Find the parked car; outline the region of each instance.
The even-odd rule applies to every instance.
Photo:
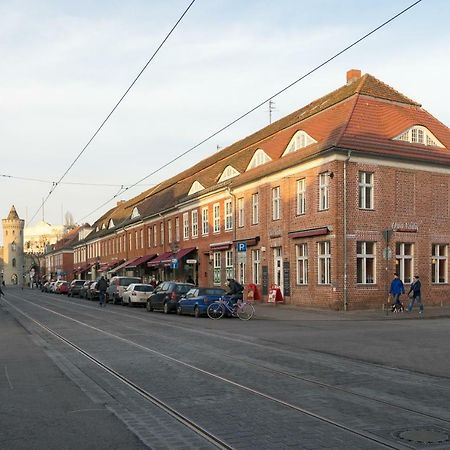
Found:
[[[59,285],[63,283],[63,281],[61,280],[57,280],[59,281],[53,282],[55,283],[51,285],[50,292],[52,293],[56,293],[59,286]]]
[[[177,310],[179,299],[191,289],[195,287],[195,285],[188,283],[183,283],[170,281],[166,281],[157,286],[147,301],[146,307],[147,311],[160,310],[167,314],[167,313]]]
[[[81,288],[82,290],[84,283],[87,281],[85,280],[80,280],[76,279],[78,280],[73,280],[70,284],[68,294],[69,297],[77,296],[81,296],[80,294]]]
[[[116,276],[111,278],[110,283],[107,289],[106,293],[107,301],[112,301],[113,304],[120,303],[122,302],[123,294],[125,290],[130,284],[135,283],[140,283],[142,282],[141,278],[135,277]]]
[[[135,283],[131,283],[126,289],[123,293],[122,302],[123,306],[131,306],[134,304],[141,304],[145,305],[149,297],[154,289],[152,285],[147,284]]]
[[[58,282],[55,288],[55,293],[60,294],[67,294],[69,290],[69,286],[70,286],[69,282],[65,281],[60,281],[62,282]]]
[[[95,281],[92,280],[87,280],[80,289],[80,293],[79,294],[80,298],[84,298],[87,299],[87,293],[91,284]]]
[[[49,293],[53,292],[53,289],[56,282],[55,281],[51,281],[48,285],[45,292]]]
[[[50,283],[52,282],[48,281],[43,284],[42,284],[41,288],[41,292],[49,292],[48,289],[50,285]]]
[[[90,300],[97,300],[99,297],[99,292],[96,287],[97,286],[97,282],[92,282],[89,286],[88,290],[87,291],[87,296],[86,298]]]
[[[177,314],[190,314],[196,317],[204,316],[209,305],[214,302],[219,300],[226,292],[224,289],[215,287],[197,287],[189,290],[184,297],[180,298],[177,310]]]

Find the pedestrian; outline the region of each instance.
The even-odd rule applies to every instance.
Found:
[[[100,280],[97,282],[97,286],[96,287],[99,292],[99,307],[106,306],[106,304],[105,300],[107,287],[107,282],[104,277],[105,276],[101,276]]]
[[[0,286],[0,298],[1,296],[5,297],[5,293],[4,292],[1,288]],[[3,283],[2,284],[4,287]]]
[[[195,284],[195,283],[191,275],[189,275],[186,281],[186,282],[191,284]]]
[[[419,305],[419,314],[423,314],[424,307],[421,298],[421,283],[418,275],[415,275],[412,283],[411,284],[408,294],[409,297],[412,292],[411,300],[408,306],[408,312],[411,312],[416,301]]]
[[[394,277],[391,283],[389,293],[393,296],[392,312],[400,312],[404,311],[404,307],[400,300],[400,296],[405,293],[404,285],[402,281],[399,277],[397,273],[394,273]]]

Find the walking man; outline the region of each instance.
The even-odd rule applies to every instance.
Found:
[[[404,309],[403,305],[400,300],[400,295],[405,293],[404,285],[402,281],[400,279],[397,273],[394,273],[394,279],[392,280],[389,293],[392,295],[393,299],[392,312],[399,312],[404,311]]]
[[[0,286],[0,297],[3,297],[1,296],[5,297],[5,293],[4,292],[1,288]]]
[[[104,277],[105,276],[101,276],[100,280],[97,283],[97,288],[99,292],[99,307],[106,306],[105,300],[107,287],[107,282]]]
[[[412,297],[410,302],[408,306],[408,312],[411,312],[416,301],[419,305],[419,314],[423,314],[423,310],[424,308],[421,299],[421,283],[419,279],[419,276],[415,275],[414,278],[409,290],[408,295],[412,292]]]

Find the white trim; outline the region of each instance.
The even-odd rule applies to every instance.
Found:
[[[318,142],[313,138],[309,134],[302,130],[298,130],[292,137],[282,155],[282,157],[288,154],[295,152],[300,149]]]
[[[273,160],[272,159],[264,150],[262,150],[264,149],[258,148],[253,155],[246,169],[246,171],[250,170],[267,163]]]
[[[188,195],[191,195],[201,191],[205,189],[203,185],[198,181],[196,181],[198,180],[194,181],[188,193]]]
[[[445,148],[445,147],[435,136],[429,129],[421,125],[414,125],[401,133],[392,139],[393,140],[407,142],[414,144],[436,147]]]
[[[229,165],[224,169],[218,181],[218,183],[222,182],[240,175],[240,172],[236,170],[233,166]]]

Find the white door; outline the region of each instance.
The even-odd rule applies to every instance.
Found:
[[[277,285],[280,289],[282,293],[284,292],[283,287],[283,265],[282,248],[280,247],[276,247],[273,249],[274,259],[274,279],[273,284]]]

